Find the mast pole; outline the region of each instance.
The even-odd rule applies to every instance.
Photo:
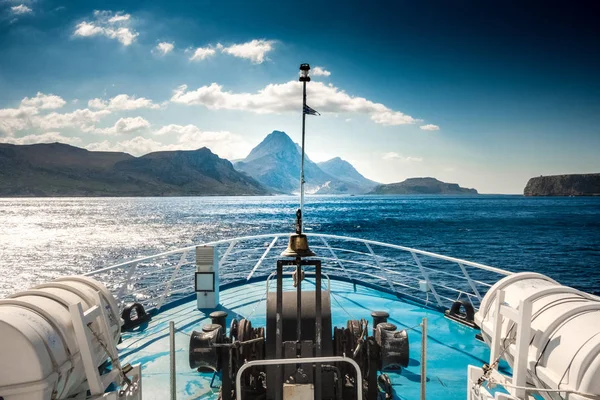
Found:
[[[305,179],[304,175],[305,153],[305,135],[306,103],[306,83],[310,81],[309,72],[310,68],[309,64],[300,64],[300,76],[299,81],[303,82],[303,91],[302,114],[302,134],[301,157],[300,186],[300,207],[297,213],[296,235],[302,234],[303,228],[303,219],[302,221],[304,202],[304,187]]]
[[[301,158],[301,165],[300,188],[300,213],[301,217],[299,223],[299,227],[300,233],[302,233],[303,227],[303,221],[302,221],[304,201],[304,185],[305,181],[304,174],[305,150],[305,123],[306,115],[305,111],[306,101],[306,79],[303,82],[303,95],[302,118],[302,135]]]

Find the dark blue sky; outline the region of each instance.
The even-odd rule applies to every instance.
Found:
[[[489,192],[520,192],[530,175],[600,171],[600,2],[447,1],[331,2],[313,3],[270,1],[189,1],[103,2],[4,1],[0,5],[0,109],[18,109],[21,99],[41,93],[58,95],[68,103],[54,112],[65,113],[88,108],[88,100],[95,98],[106,100],[122,94],[150,99],[161,108],[114,109],[81,131],[81,126],[32,123],[25,129],[0,132],[9,141],[25,141],[48,132],[78,139],[78,145],[138,152],[189,143],[176,134],[156,135],[164,125],[195,126],[201,132],[225,132],[237,137],[238,153],[221,156],[238,157],[274,128],[284,130],[297,140],[299,115],[281,107],[257,109],[272,100],[257,96],[268,84],[284,85],[295,79],[299,62],[308,62],[332,72],[330,76],[314,77],[314,104],[320,104],[325,114],[309,121],[309,155],[318,160],[339,155],[351,161],[369,178],[389,182],[412,176],[431,175]],[[262,62],[224,52],[219,49],[256,40],[274,41]],[[188,94],[213,83],[221,86],[218,96],[231,92],[232,98],[173,101],[174,90],[185,83]],[[126,28],[137,35],[127,46],[108,34],[76,35],[76,29],[83,21],[107,29]],[[142,118],[148,122],[135,131],[108,131],[120,118]],[[108,16],[130,14],[129,21],[111,25],[93,15],[94,10],[106,10]],[[381,113],[387,110],[414,117],[413,123],[381,121]],[[155,47],[159,42],[172,43],[175,48],[164,56],[157,55]],[[202,60],[190,60],[196,48],[217,50]],[[251,104],[240,105],[242,93],[257,95]],[[22,4],[31,10],[20,14],[12,8]],[[434,131],[418,129],[429,124],[440,128]],[[355,100],[336,98],[342,91]],[[371,102],[365,109],[356,98]],[[325,92],[330,83],[336,91]]]

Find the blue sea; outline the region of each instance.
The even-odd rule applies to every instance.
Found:
[[[305,226],[307,231],[365,238],[431,251],[513,271],[536,271],[549,275],[560,282],[589,292],[600,293],[600,198],[579,197],[563,198],[482,195],[471,197],[433,196],[308,196],[305,211]],[[0,297],[61,275],[82,273],[129,259],[203,242],[245,235],[292,231],[299,199],[291,196],[263,197],[104,198],[54,198],[0,199]]]

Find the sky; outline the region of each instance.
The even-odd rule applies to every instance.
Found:
[[[328,1],[320,2],[250,1],[96,1],[0,0],[0,142],[28,144],[58,141],[93,150],[125,151],[137,156],[153,151],[207,147],[220,156],[232,160],[244,158],[270,131],[281,130],[300,142],[302,87],[297,75],[300,63],[311,64],[311,81],[307,85],[307,103],[322,115],[306,117],[306,152],[314,162],[338,156],[352,163],[364,176],[382,183],[400,182],[406,178],[428,176],[478,189],[480,193],[521,194],[528,178],[541,175],[600,172],[600,5],[597,1],[499,1]]]

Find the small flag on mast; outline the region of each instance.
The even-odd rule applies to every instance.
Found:
[[[319,115],[321,114],[307,105],[304,105],[304,114],[313,115]]]

